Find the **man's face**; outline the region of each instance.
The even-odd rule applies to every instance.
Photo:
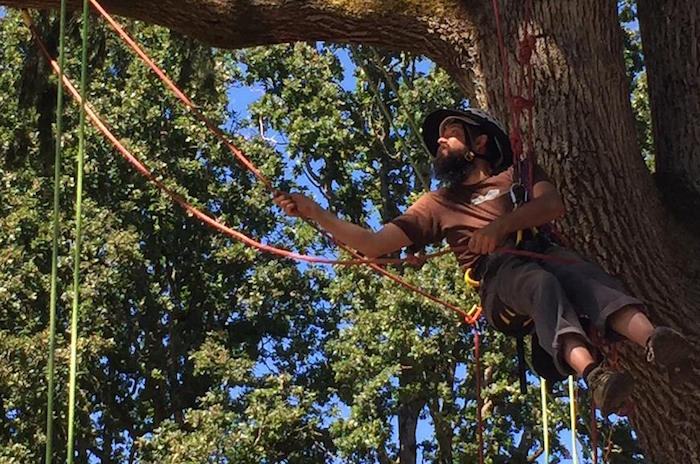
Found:
[[[466,144],[466,136],[464,128],[462,124],[456,120],[446,123],[439,139],[435,158],[433,160],[433,170],[436,178],[441,181],[451,185],[460,183],[469,173],[473,165],[467,158],[469,151]]]
[[[467,154],[468,150],[466,142],[466,136],[464,127],[461,122],[455,120],[447,122],[443,128],[443,130],[438,139],[438,147],[436,155],[438,159],[445,156],[458,156],[463,157]]]

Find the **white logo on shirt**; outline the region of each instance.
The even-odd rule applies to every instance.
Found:
[[[480,195],[476,197],[471,199],[471,201],[470,201],[472,205],[478,205],[486,201],[489,201],[494,199],[498,197],[500,193],[500,189],[493,189],[488,191],[485,195]]]

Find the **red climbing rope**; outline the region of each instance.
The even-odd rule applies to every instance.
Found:
[[[89,0],[94,8],[104,17],[117,33],[156,74],[187,107],[196,118],[202,121],[219,140],[223,142],[245,167],[251,171],[266,187],[271,193],[276,192],[271,182],[233,144],[214,122],[205,116],[196,106],[167,76],[110,15],[106,11],[97,0]],[[367,259],[362,257],[354,250],[337,241],[324,231],[320,230],[315,224],[311,224],[316,230],[322,233],[344,250],[358,259],[344,261],[319,258],[311,262],[330,264],[349,265],[366,264],[379,273],[410,290],[415,292],[459,314],[470,324],[474,322],[467,312],[449,303],[439,299],[425,292],[396,275],[387,271],[379,266],[379,264],[403,264],[407,260],[390,258]],[[441,251],[420,257],[418,261],[425,261],[449,253],[450,249]],[[283,254],[296,259],[302,255],[293,255]],[[265,251],[272,251],[270,248]]]
[[[214,122],[207,118],[187,96],[169,79],[164,71],[158,67],[121,26],[100,4],[97,0],[90,0],[91,5],[102,15],[115,31],[144,62],[185,105],[196,118],[203,122],[212,133],[235,155],[237,159],[261,181],[271,193],[275,192],[272,182],[262,174],[250,160],[239,150],[235,146]],[[344,250],[357,258],[353,260],[334,260],[317,257],[300,257],[305,256],[285,251],[280,255],[315,263],[345,265],[367,264],[377,271],[407,288],[416,291],[417,289],[409,284],[399,277],[375,265],[380,264],[402,264],[406,263],[406,258],[385,258],[369,259],[361,257],[357,252],[338,242],[325,232],[320,230],[315,224],[310,224],[318,231],[322,233]],[[452,252],[459,252],[467,248],[466,246],[450,248],[416,258],[419,263]],[[500,253],[506,253],[542,259],[552,259],[547,255],[504,248],[496,251]],[[454,311],[457,308],[418,290],[420,294]],[[267,248],[258,248],[264,251],[276,252],[274,248],[265,246]],[[567,262],[573,262],[564,258],[553,258]],[[456,311],[464,317],[466,313],[461,310]],[[247,243],[255,246],[252,239],[248,239]]]
[[[484,439],[483,434],[484,430],[482,412],[483,404],[481,392],[482,392],[481,370],[480,339],[479,328],[475,325],[473,327],[474,339],[475,361],[476,390],[477,410],[477,427],[479,463],[484,464]]]
[[[496,18],[496,26],[501,64],[503,69],[503,80],[508,103],[508,109],[511,122],[510,138],[513,151],[513,164],[520,182],[524,182],[530,195],[532,190],[534,164],[533,147],[533,126],[534,92],[533,75],[531,63],[532,57],[536,50],[536,39],[534,35],[534,25],[532,19],[532,0],[525,0],[524,5],[524,32],[519,44],[517,59],[521,69],[520,78],[518,82],[517,93],[513,94],[510,87],[510,79],[507,59],[503,42],[499,11],[498,0],[492,0],[493,7]],[[598,444],[597,427],[594,402],[591,398],[591,432],[593,463],[597,464],[598,458],[597,448]],[[527,147],[523,148],[520,121],[525,111],[528,128]],[[614,344],[611,349],[611,364],[615,369],[617,365],[617,351]],[[610,435],[603,460],[607,460],[611,447]],[[553,226],[551,231],[560,239],[564,239]],[[546,256],[551,260],[555,256]],[[522,174],[525,167],[525,175]]]
[[[532,0],[524,0],[524,11],[523,34],[519,41],[518,46],[517,60],[520,66],[520,76],[515,94],[511,89],[511,84],[500,19],[500,11],[497,0],[492,0],[496,26],[500,59],[502,67],[504,88],[506,94],[508,111],[510,119],[510,131],[509,136],[513,152],[513,164],[517,181],[524,185],[532,198],[532,194],[534,163],[534,143],[533,139],[534,127],[533,111],[534,107],[534,93],[533,72],[531,63],[533,55],[536,51],[536,39],[534,33],[534,25],[532,19]],[[593,463],[597,464],[597,430],[595,418],[595,405],[591,397],[591,415],[592,423],[591,436],[593,448]],[[520,121],[524,116],[527,122],[527,147],[523,146]],[[548,255],[541,259],[554,260],[575,263],[575,260]],[[552,226],[553,233],[561,239],[560,233]],[[514,250],[509,252],[517,251],[525,256],[540,257],[526,254],[519,250]]]
[[[357,258],[344,261],[300,254],[261,243],[221,223],[212,217],[204,213],[189,203],[178,194],[169,189],[152,174],[145,165],[138,160],[119,140],[110,130],[89,104],[85,102],[84,108],[90,121],[115,147],[124,158],[140,173],[186,211],[189,216],[195,217],[202,222],[219,231],[261,251],[273,253],[288,258],[311,263],[323,264],[352,265],[367,264],[377,272],[408,289],[423,296],[428,299],[449,309],[458,314],[469,324],[473,324],[477,320],[467,312],[456,306],[435,297],[382,268],[378,264],[396,264],[405,263],[404,259],[369,259],[361,257],[357,252],[339,244],[343,248]],[[37,43],[56,74],[60,75],[61,71],[57,62],[52,58],[29,18],[25,16],[28,25],[31,29]],[[68,77],[63,73],[63,84],[79,105],[83,105],[80,95]],[[435,256],[449,252],[449,249],[433,254]],[[235,149],[234,145],[229,143],[230,149]],[[237,150],[240,155],[239,159],[246,158]],[[268,179],[265,185],[272,186]]]
[[[509,136],[513,152],[513,164],[520,182],[524,183],[531,194],[534,162],[533,154],[533,124],[534,90],[531,61],[532,56],[535,52],[536,39],[533,33],[534,28],[531,16],[532,5],[530,0],[525,0],[524,27],[524,36],[519,40],[518,55],[518,61],[521,71],[516,94],[511,90],[509,68],[502,33],[498,0],[492,0],[503,76],[504,89],[506,94],[510,124],[510,131]],[[520,121],[525,111],[528,126],[527,147],[523,144]]]

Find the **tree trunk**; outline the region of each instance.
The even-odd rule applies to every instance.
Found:
[[[665,203],[680,217],[695,219],[692,229],[696,234],[700,233],[700,220],[696,210],[700,203],[700,152],[697,143],[700,138],[700,42],[700,7],[696,0],[638,0],[638,14],[648,78],[655,148],[657,181],[663,190]]]
[[[450,388],[449,396],[443,396],[442,401],[437,400],[441,396],[436,390],[435,394],[430,395],[427,403],[434,427],[435,440],[437,443],[437,462],[441,464],[453,463],[453,445],[455,430],[453,419],[455,412],[455,393],[454,388]],[[449,364],[441,365],[435,367],[435,379],[439,381],[443,381],[446,385],[453,386],[455,382],[455,374],[457,363],[454,357]]]
[[[400,394],[398,412],[399,459],[399,464],[415,464],[417,457],[417,450],[416,429],[420,413],[425,404],[425,400],[417,397],[408,397]],[[419,381],[413,373],[414,368],[408,368],[399,375],[399,384],[402,391]],[[402,365],[411,366],[408,361]]]
[[[554,0],[535,2],[534,17],[538,48],[534,59],[536,152],[540,161],[553,176],[565,197],[568,214],[562,222],[564,230],[577,249],[601,262],[607,269],[624,280],[632,292],[646,302],[653,321],[682,329],[694,341],[698,336],[698,299],[697,260],[687,259],[687,251],[697,247],[698,241],[670,218],[661,201],[661,196],[644,164],[637,144],[622,53],[622,38],[614,2],[585,0],[561,2]],[[700,462],[700,446],[696,439],[696,417],[700,410],[700,392],[697,385],[671,386],[656,370],[644,362],[641,349],[625,346],[623,350],[623,367],[631,372],[636,382],[634,424],[649,462]],[[478,67],[488,85],[479,101],[505,117],[500,65],[492,25],[481,23]],[[515,61],[516,35],[522,16],[520,1],[512,1],[503,6],[511,72],[518,78],[518,67]]]
[[[569,214],[560,223],[576,248],[601,262],[608,270],[622,278],[636,295],[646,301],[653,321],[680,328],[694,341],[700,339],[700,267],[694,253],[700,242],[685,225],[689,218],[673,219],[661,199],[668,182],[655,185],[643,162],[636,141],[615,2],[599,0],[533,0],[538,54],[534,57],[536,154],[564,195]],[[477,94],[475,101],[507,120],[491,1],[484,0],[362,1],[203,0],[186,2],[170,0],[113,0],[104,3],[117,13],[163,25],[217,46],[232,48],[300,40],[320,40],[362,43],[424,54],[448,70],[467,95]],[[639,348],[623,347],[624,366],[636,380],[634,424],[649,462],[700,463],[700,443],[696,438],[700,422],[700,390],[697,385],[670,385],[656,370],[646,365]],[[690,172],[689,183],[697,193],[698,161],[690,155],[700,141],[697,125],[697,47],[687,54],[680,53],[673,64],[662,64],[676,70],[686,66],[687,83],[675,82],[667,95],[656,86],[665,85],[652,62],[649,75],[655,112],[655,132],[669,135],[658,142],[660,172]],[[511,72],[515,80],[519,73],[514,60],[523,13],[521,0],[500,1]],[[683,40],[696,41],[691,0],[686,0],[687,18],[688,33],[661,35],[661,41]],[[56,8],[58,0],[0,0],[7,6]],[[676,106],[667,114],[658,107],[666,104],[665,95],[674,103],[687,98],[690,106]],[[654,2],[642,3],[639,15],[648,23],[647,7]],[[687,150],[664,144],[682,140]],[[681,132],[681,139],[668,127],[676,124]],[[670,60],[669,46],[660,48]]]

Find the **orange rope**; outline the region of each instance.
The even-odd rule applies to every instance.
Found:
[[[194,116],[202,121],[218,139],[222,141],[237,158],[247,168],[271,191],[275,190],[268,179],[233,145],[215,123],[202,114],[193,103],[167,76],[148,56],[124,30],[106,11],[96,0],[89,0],[93,7],[104,17],[117,33],[158,76],[191,111]],[[328,237],[340,247],[358,259],[347,261],[331,260],[320,258],[310,262],[344,265],[368,264],[375,271],[404,287],[421,295],[433,302],[443,306],[459,314],[469,323],[473,323],[477,319],[472,319],[467,312],[449,303],[439,299],[427,293],[398,276],[383,269],[377,264],[405,264],[405,259],[384,258],[372,259],[363,258],[360,254],[336,240],[328,234],[318,228],[315,224],[311,224],[315,229]],[[420,262],[449,253],[451,249],[447,249],[417,258]],[[297,257],[303,256],[294,254]]]
[[[123,28],[100,4],[97,0],[89,0],[93,7],[102,15],[115,31],[176,96],[181,100],[195,117],[204,123],[211,132],[235,155],[237,159],[259,179],[271,193],[275,191],[270,180],[263,175],[256,167],[227,137],[216,124],[204,115],[196,106],[149,57],[129,35]],[[370,259],[364,258],[355,251],[334,239],[328,234],[318,228],[315,224],[310,224],[317,230],[325,235],[340,247],[357,258],[353,260],[335,260],[318,257],[311,257],[269,247],[265,245],[259,246],[253,239],[242,240],[246,243],[264,251],[268,251],[292,258],[314,263],[342,265],[350,265],[367,264],[375,270],[405,287],[419,293],[432,301],[442,305],[456,312],[470,320],[464,311],[427,294],[408,283],[399,277],[386,271],[375,264],[404,264],[407,260],[403,258],[384,258]],[[548,260],[558,260],[564,262],[575,262],[574,260],[507,248],[501,248],[497,252]],[[465,250],[466,246],[445,249],[434,253],[415,258],[420,263],[445,254]]]
[[[114,146],[120,153],[136,170],[167,195],[177,204],[185,210],[189,216],[193,216],[202,222],[217,230],[261,251],[273,253],[288,258],[311,263],[322,264],[353,265],[366,264],[379,273],[406,288],[458,314],[468,323],[473,324],[476,320],[465,311],[424,291],[401,278],[380,267],[377,263],[402,263],[406,260],[394,259],[371,259],[363,258],[357,252],[346,247],[342,247],[358,259],[343,261],[300,254],[261,243],[221,223],[212,217],[204,213],[189,203],[178,194],[169,189],[161,182],[157,180],[144,164],[139,161],[119,140],[107,127],[100,117],[86,102],[85,110],[89,120]],[[61,70],[57,62],[51,57],[33,25],[29,23],[31,29],[37,43],[56,74],[61,75]],[[63,83],[69,92],[78,103],[82,106],[82,100],[79,93],[68,77],[63,73]],[[234,144],[229,144],[231,149],[235,149]],[[438,254],[444,254],[449,251],[443,251]],[[268,180],[265,185],[271,186]],[[245,158],[239,151],[240,157]]]
[[[473,327],[474,335],[475,363],[476,389],[477,409],[477,427],[479,463],[484,464],[484,438],[483,434],[484,430],[482,413],[483,403],[482,399],[481,362],[481,357],[480,336],[478,327],[474,323]]]

